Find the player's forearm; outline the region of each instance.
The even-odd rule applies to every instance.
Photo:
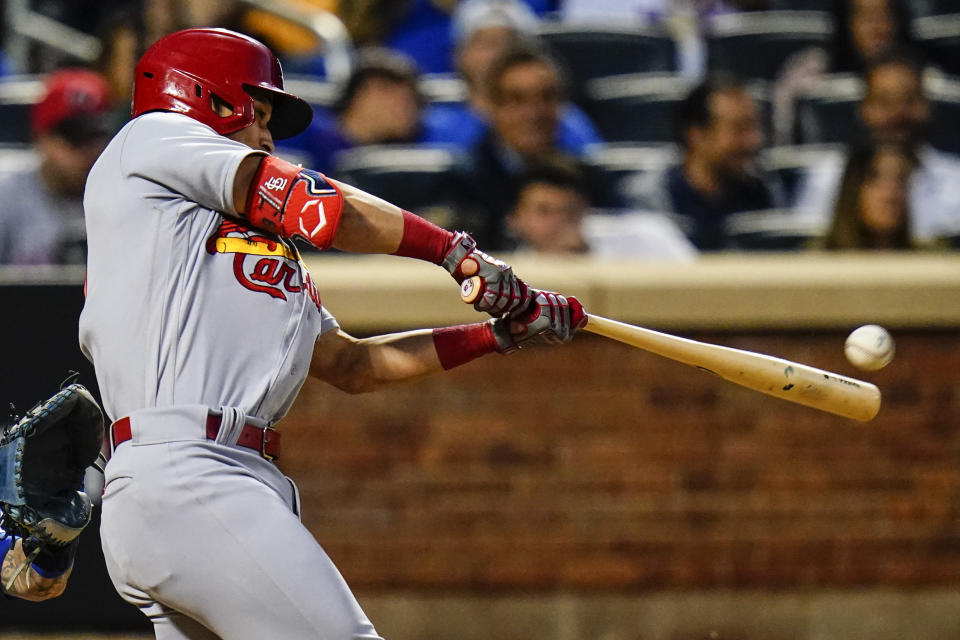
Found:
[[[410,381],[464,364],[485,354],[509,350],[504,337],[497,337],[493,321],[428,330],[420,330],[390,334],[363,339],[356,339],[341,331],[328,332],[318,339],[310,369],[310,375],[351,393],[363,393],[398,383]]]
[[[361,340],[360,344],[365,360],[364,373],[361,377],[363,391],[370,391],[382,388],[396,383],[412,381],[444,370],[436,351],[432,330],[417,330],[372,337]]]
[[[344,201],[342,213],[332,246],[340,250],[359,253],[372,253],[391,254],[397,250],[403,237],[404,227],[403,213],[400,208],[386,201],[354,187],[334,180],[329,180],[341,189]]]
[[[18,538],[13,543],[0,564],[0,587],[6,594],[30,601],[41,601],[57,597],[63,593],[72,571],[72,549],[64,549],[63,553],[69,554],[68,567],[61,572],[57,571],[55,575],[44,576],[36,566],[28,562],[27,555],[23,549],[22,540]]]
[[[430,329],[390,334],[363,339],[357,339],[339,330],[334,336],[326,334],[318,341],[310,371],[311,375],[350,393],[364,393],[397,383],[416,379],[442,370]]]

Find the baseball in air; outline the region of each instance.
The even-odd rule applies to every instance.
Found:
[[[881,369],[892,361],[895,349],[894,341],[886,329],[878,325],[871,324],[859,327],[849,334],[845,342],[844,351],[846,357],[850,363],[861,370],[874,371]]]

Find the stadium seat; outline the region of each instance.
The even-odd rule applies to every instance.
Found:
[[[957,0],[910,0],[903,3],[907,11],[908,15],[912,18],[919,18],[933,16],[952,14],[958,11],[958,5]]]
[[[712,17],[708,23],[707,32],[708,65],[711,70],[725,70],[750,78],[769,80],[775,79],[787,59],[792,55],[811,46],[823,46],[827,44],[833,31],[833,24],[829,14],[815,11],[765,11],[723,14]]]
[[[848,0],[768,0],[765,7],[769,10],[808,11],[815,11],[830,12],[835,10],[839,2]]]
[[[37,163],[38,159],[33,147],[29,145],[13,144],[0,144],[0,174],[12,171],[18,171]]]
[[[583,219],[583,234],[590,248],[590,256],[596,259],[617,259],[664,260],[687,262],[694,260],[697,255],[696,250],[669,214],[649,211],[605,212],[596,210],[591,214]]]
[[[37,76],[9,76],[0,80],[0,144],[26,144],[31,142],[30,110],[32,106],[40,97],[43,91],[43,81]]]
[[[672,122],[675,106],[682,101],[692,87],[691,81],[683,76],[668,74],[644,74],[617,75],[593,80],[587,85],[584,109],[595,123],[604,139],[610,142],[659,143],[673,142],[675,138]]]
[[[433,147],[409,145],[385,145],[381,146],[362,146],[342,152],[336,157],[334,174],[339,179],[404,208],[414,211],[440,225],[448,224],[458,198],[453,177],[455,170],[461,166],[462,158],[456,151],[443,147]]]
[[[864,96],[865,86],[861,78],[852,74],[837,74],[826,76],[819,80],[815,87],[798,95],[795,112],[795,131],[799,144],[848,143],[859,126],[857,114],[858,105]]]
[[[596,183],[594,190],[596,194],[594,206],[601,208],[613,208],[631,205],[632,182],[646,172],[663,170],[676,163],[680,156],[678,148],[673,145],[598,144],[590,146],[583,159],[590,176]]]
[[[286,90],[300,97],[312,105],[327,108],[332,107],[337,100],[340,92],[339,86],[332,82],[319,79],[313,76],[303,75],[285,75],[284,86]]]
[[[675,42],[665,29],[655,26],[616,27],[587,24],[548,22],[544,21],[538,32],[539,37],[568,73],[572,92],[571,98],[579,102],[584,96],[583,91],[589,81],[596,78],[619,74],[650,72],[671,72],[677,70]]]
[[[811,226],[808,221],[796,215],[794,211],[785,209],[744,212],[730,215],[725,222],[726,232],[734,249],[757,251],[772,251],[805,250],[821,234],[820,230]]]
[[[676,141],[673,122],[676,105],[683,100],[693,87],[692,81],[684,76],[671,74],[628,74],[595,79],[588,84],[584,109],[594,122],[605,140],[610,142],[663,143]],[[766,83],[756,82],[748,85],[747,89],[760,106],[762,125],[765,131],[769,131],[772,110],[769,89]]]
[[[912,21],[910,27],[912,34],[921,47],[925,50],[933,62],[939,66],[944,72],[960,76],[960,12],[944,15],[934,15],[918,18]],[[956,3],[952,11],[957,12],[960,7]]]
[[[932,105],[932,122],[930,130],[930,140],[934,146],[948,152],[960,154],[960,105],[960,79],[937,75],[931,75],[926,80],[927,89]]]
[[[843,155],[845,146],[841,144],[833,145],[806,145],[774,147],[764,150],[761,155],[761,163],[765,169],[775,174],[783,188],[787,203],[795,203],[801,181],[811,168],[822,164],[827,160],[831,161]]]
[[[457,74],[445,74],[424,74],[420,79],[418,86],[420,92],[426,101],[434,104],[451,103],[460,103],[467,100],[467,87],[465,81]]]

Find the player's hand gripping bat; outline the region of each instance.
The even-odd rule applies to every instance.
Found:
[[[873,384],[809,366],[763,354],[701,342],[655,331],[590,314],[585,330],[704,370],[744,387],[793,402],[838,415],[862,421],[868,421],[875,417],[880,408],[881,396],[879,389]],[[470,304],[481,289],[476,277],[463,281],[460,298]]]

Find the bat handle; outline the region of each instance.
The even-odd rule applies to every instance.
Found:
[[[472,304],[483,294],[483,279],[477,275],[464,280],[461,284],[461,292],[460,296],[462,301],[468,304]]]

